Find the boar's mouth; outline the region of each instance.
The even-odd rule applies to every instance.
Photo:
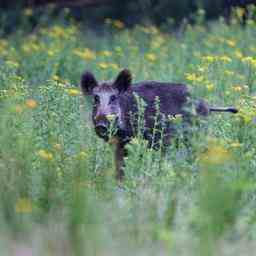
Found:
[[[107,126],[99,125],[98,124],[95,128],[95,131],[98,136],[106,141],[108,140],[109,136],[108,130]]]
[[[110,132],[107,127],[103,126],[96,126],[95,129],[97,135],[105,141],[108,142],[111,138],[116,137],[120,140],[120,142],[126,143],[129,142],[130,138],[129,134],[124,130],[119,127],[116,128],[115,131]]]
[[[100,125],[99,125],[95,127],[96,134],[101,138],[105,140],[106,141],[107,141],[111,138],[117,135],[118,137],[118,128],[113,129],[115,130],[110,130],[109,127]]]

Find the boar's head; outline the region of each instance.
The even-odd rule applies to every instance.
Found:
[[[82,75],[81,82],[81,89],[84,95],[93,98],[93,106],[92,119],[94,124],[95,130],[97,135],[107,141],[108,141],[111,135],[115,135],[120,131],[124,130],[124,120],[122,106],[120,103],[123,95],[128,92],[131,85],[132,77],[130,71],[125,69],[120,72],[115,80],[110,82],[108,81],[98,82],[94,76],[91,72],[86,72]]]

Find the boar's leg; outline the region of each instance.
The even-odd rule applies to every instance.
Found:
[[[115,157],[116,173],[116,177],[117,181],[122,181],[124,177],[124,158],[127,154],[127,152],[125,148],[125,145],[121,143],[119,143],[116,145],[115,152]]]

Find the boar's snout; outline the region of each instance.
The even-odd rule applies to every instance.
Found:
[[[109,134],[110,136],[109,132],[113,133],[114,132],[109,130],[114,128],[117,128],[117,123],[118,117],[115,115],[99,115],[101,116],[96,116],[95,121],[95,130],[97,135],[102,138],[106,140],[108,140]]]
[[[95,130],[98,136],[103,138],[106,139],[107,139],[108,135],[108,125],[107,123],[100,121],[102,122],[97,123],[95,126]]]
[[[97,135],[102,138],[107,139],[108,131],[110,124],[105,115],[97,115],[95,118],[95,130]]]

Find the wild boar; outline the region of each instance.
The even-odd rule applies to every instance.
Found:
[[[126,154],[125,145],[135,136],[140,132],[144,139],[148,141],[148,146],[158,150],[161,144],[164,147],[171,143],[172,139],[175,135],[175,128],[170,117],[174,117],[181,114],[183,122],[190,123],[191,114],[190,93],[187,85],[183,84],[166,83],[155,81],[144,81],[132,84],[132,76],[129,70],[123,69],[114,81],[106,81],[98,82],[91,72],[86,72],[82,75],[81,82],[81,90],[86,97],[93,97],[94,101],[93,105],[92,118],[96,133],[100,137],[106,141],[115,138],[116,144],[115,154],[116,164],[116,178],[120,181],[124,176],[123,165],[124,167],[124,157]],[[238,110],[232,107],[228,108],[217,108],[209,107],[205,101],[199,100],[195,105],[196,115],[203,116],[208,116],[210,112],[217,111],[236,113]],[[146,103],[142,113],[143,127],[138,124],[141,113],[139,105],[140,98]]]

